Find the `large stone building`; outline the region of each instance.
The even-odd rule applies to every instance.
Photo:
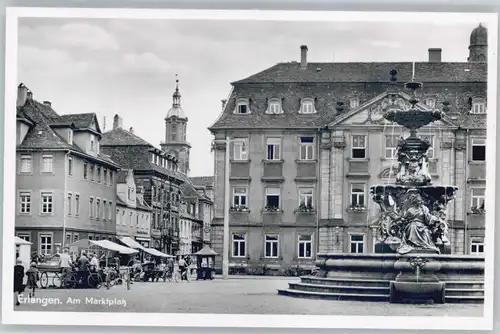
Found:
[[[280,63],[247,78],[232,83],[232,91],[221,115],[209,129],[214,134],[215,166],[215,207],[212,225],[212,243],[215,250],[222,255],[224,205],[230,206],[230,267],[253,267],[265,265],[269,268],[285,268],[291,266],[312,267],[317,252],[371,253],[378,249],[373,225],[380,211],[368,195],[370,185],[395,181],[396,163],[394,156],[397,140],[404,130],[383,120],[381,113],[389,107],[408,108],[410,97],[403,84],[413,79],[424,83],[417,108],[423,109],[444,109],[447,115],[443,120],[421,129],[420,134],[432,142],[430,169],[434,183],[457,185],[460,191],[448,210],[452,253],[483,253],[484,219],[487,63],[487,31],[480,25],[471,33],[468,62],[450,62],[441,61],[441,49],[430,49],[428,62],[360,63],[308,63],[308,46],[301,46],[300,62]],[[231,203],[224,203],[226,172],[230,182],[229,195]],[[224,158],[229,149],[229,162]],[[216,266],[221,267],[220,255]]]
[[[151,208],[144,200],[143,187],[137,187],[135,183],[134,174],[134,170],[122,170],[117,174],[116,181],[117,186],[116,213],[116,233],[118,238],[123,237],[129,237],[145,247],[149,247],[151,240],[150,232],[151,226]]]
[[[18,88],[17,110],[16,167],[16,235],[33,243],[33,250],[41,254],[54,254],[60,247],[90,236],[98,236],[102,239],[112,239],[116,231],[115,217],[116,203],[115,177],[119,166],[100,150],[101,133],[95,113],[58,115],[47,100],[41,103],[33,99],[33,93],[21,83]]]
[[[170,254],[176,253],[179,249],[179,207],[181,196],[181,186],[183,182],[178,170],[177,159],[144,140],[135,134],[132,129],[124,130],[122,118],[115,114],[112,130],[104,133],[101,142],[102,151],[110,155],[113,160],[120,164],[123,169],[134,169],[135,184],[144,190],[144,201],[152,208],[151,227],[151,247]]]

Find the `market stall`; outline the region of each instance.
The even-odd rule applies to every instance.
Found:
[[[15,264],[17,259],[21,260],[23,266],[26,272],[29,268],[30,263],[31,259],[31,247],[32,243],[20,238],[16,236],[15,239],[15,257],[14,262]]]
[[[215,261],[215,255],[219,255],[206,244],[201,250],[191,255],[196,256],[197,270],[197,280],[204,280],[208,279],[212,280],[215,276],[215,269],[214,265]]]

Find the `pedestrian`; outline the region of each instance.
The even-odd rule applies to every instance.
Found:
[[[63,278],[68,276],[71,272],[73,264],[73,262],[69,254],[68,253],[68,249],[64,247],[62,255],[61,253],[60,256],[60,266],[62,269],[63,274]]]
[[[99,268],[99,260],[97,258],[96,254],[92,254],[91,257],[90,263],[91,269],[93,272],[97,272]]]
[[[184,257],[181,256],[178,262],[178,264],[181,276],[181,280],[185,279],[184,278],[184,274],[186,269],[186,260],[185,262]]]
[[[17,258],[14,268],[14,298],[15,304],[16,306],[20,305],[19,298],[20,294],[24,291],[24,287],[23,282],[25,274],[24,271],[24,267],[21,260]]]
[[[31,262],[30,267],[27,271],[26,274],[28,278],[27,283],[28,290],[29,292],[29,296],[30,298],[35,296],[35,292],[39,278],[38,272],[37,265],[35,262]]]

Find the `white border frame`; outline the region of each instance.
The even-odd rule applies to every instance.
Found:
[[[487,172],[486,199],[487,203],[486,222],[485,250],[486,254],[484,317],[440,317],[354,316],[252,315],[198,314],[194,323],[192,314],[180,314],[120,313],[48,312],[13,312],[13,287],[12,262],[3,261],[3,284],[2,319],[4,324],[69,325],[130,326],[214,327],[297,328],[378,328],[421,329],[493,330],[493,295],[494,231],[495,186],[496,144],[495,135],[489,135],[487,139],[487,154],[489,162]],[[10,144],[16,130],[14,113],[17,93],[17,47],[18,17],[73,18],[96,18],[173,19],[294,21],[337,21],[344,22],[355,21],[378,22],[438,22],[446,20],[471,23],[484,22],[488,27],[488,95],[489,110],[496,110],[497,72],[497,49],[498,15],[494,13],[443,13],[379,12],[375,15],[371,12],[320,11],[198,10],[129,9],[39,8],[11,8],[6,8],[6,60],[4,146],[4,161],[13,161],[16,156],[15,146]],[[4,236],[15,236],[15,199],[12,195],[15,191],[15,164],[4,164],[4,195],[3,230]],[[496,133],[496,112],[487,113],[488,133]],[[3,254],[10,254],[14,246],[14,238],[5,237],[3,241]],[[84,314],[87,320],[84,324],[80,320]]]

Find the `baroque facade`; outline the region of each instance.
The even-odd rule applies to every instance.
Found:
[[[33,98],[33,93],[22,83],[18,87],[17,109],[16,168],[16,235],[33,243],[33,249],[40,254],[53,255],[62,247],[80,239],[94,236],[103,239],[113,239],[116,232],[115,212],[116,208],[116,193],[115,180],[119,166],[100,150],[101,131],[95,113],[61,115],[55,112],[50,102],[46,101],[40,103]]]
[[[435,183],[459,186],[457,198],[449,205],[448,214],[453,253],[461,254],[482,253],[484,248],[484,205],[486,169],[486,145],[487,29],[479,25],[471,34],[468,62],[442,62],[440,49],[430,49],[428,62],[368,63],[311,63],[307,61],[308,47],[301,45],[300,62],[281,63],[249,77],[232,83],[233,88],[220,116],[210,128],[214,136],[214,191],[215,205],[211,237],[214,250],[222,255],[224,205],[230,206],[230,268],[244,268],[262,266],[281,270],[290,266],[313,267],[316,253],[333,252],[368,253],[380,251],[374,231],[379,209],[370,198],[368,186],[394,181],[397,165],[394,156],[398,138],[405,134],[403,129],[384,120],[381,115],[388,105],[395,104],[404,109],[408,107],[410,97],[404,88],[404,83],[413,80],[424,82],[417,107],[423,110],[440,108],[446,112],[446,118],[421,129],[419,135],[428,138],[434,147],[429,151],[431,174]],[[229,193],[230,203],[224,203],[226,174],[230,181]],[[221,268],[221,255],[216,262]],[[229,149],[229,161],[224,157]]]

